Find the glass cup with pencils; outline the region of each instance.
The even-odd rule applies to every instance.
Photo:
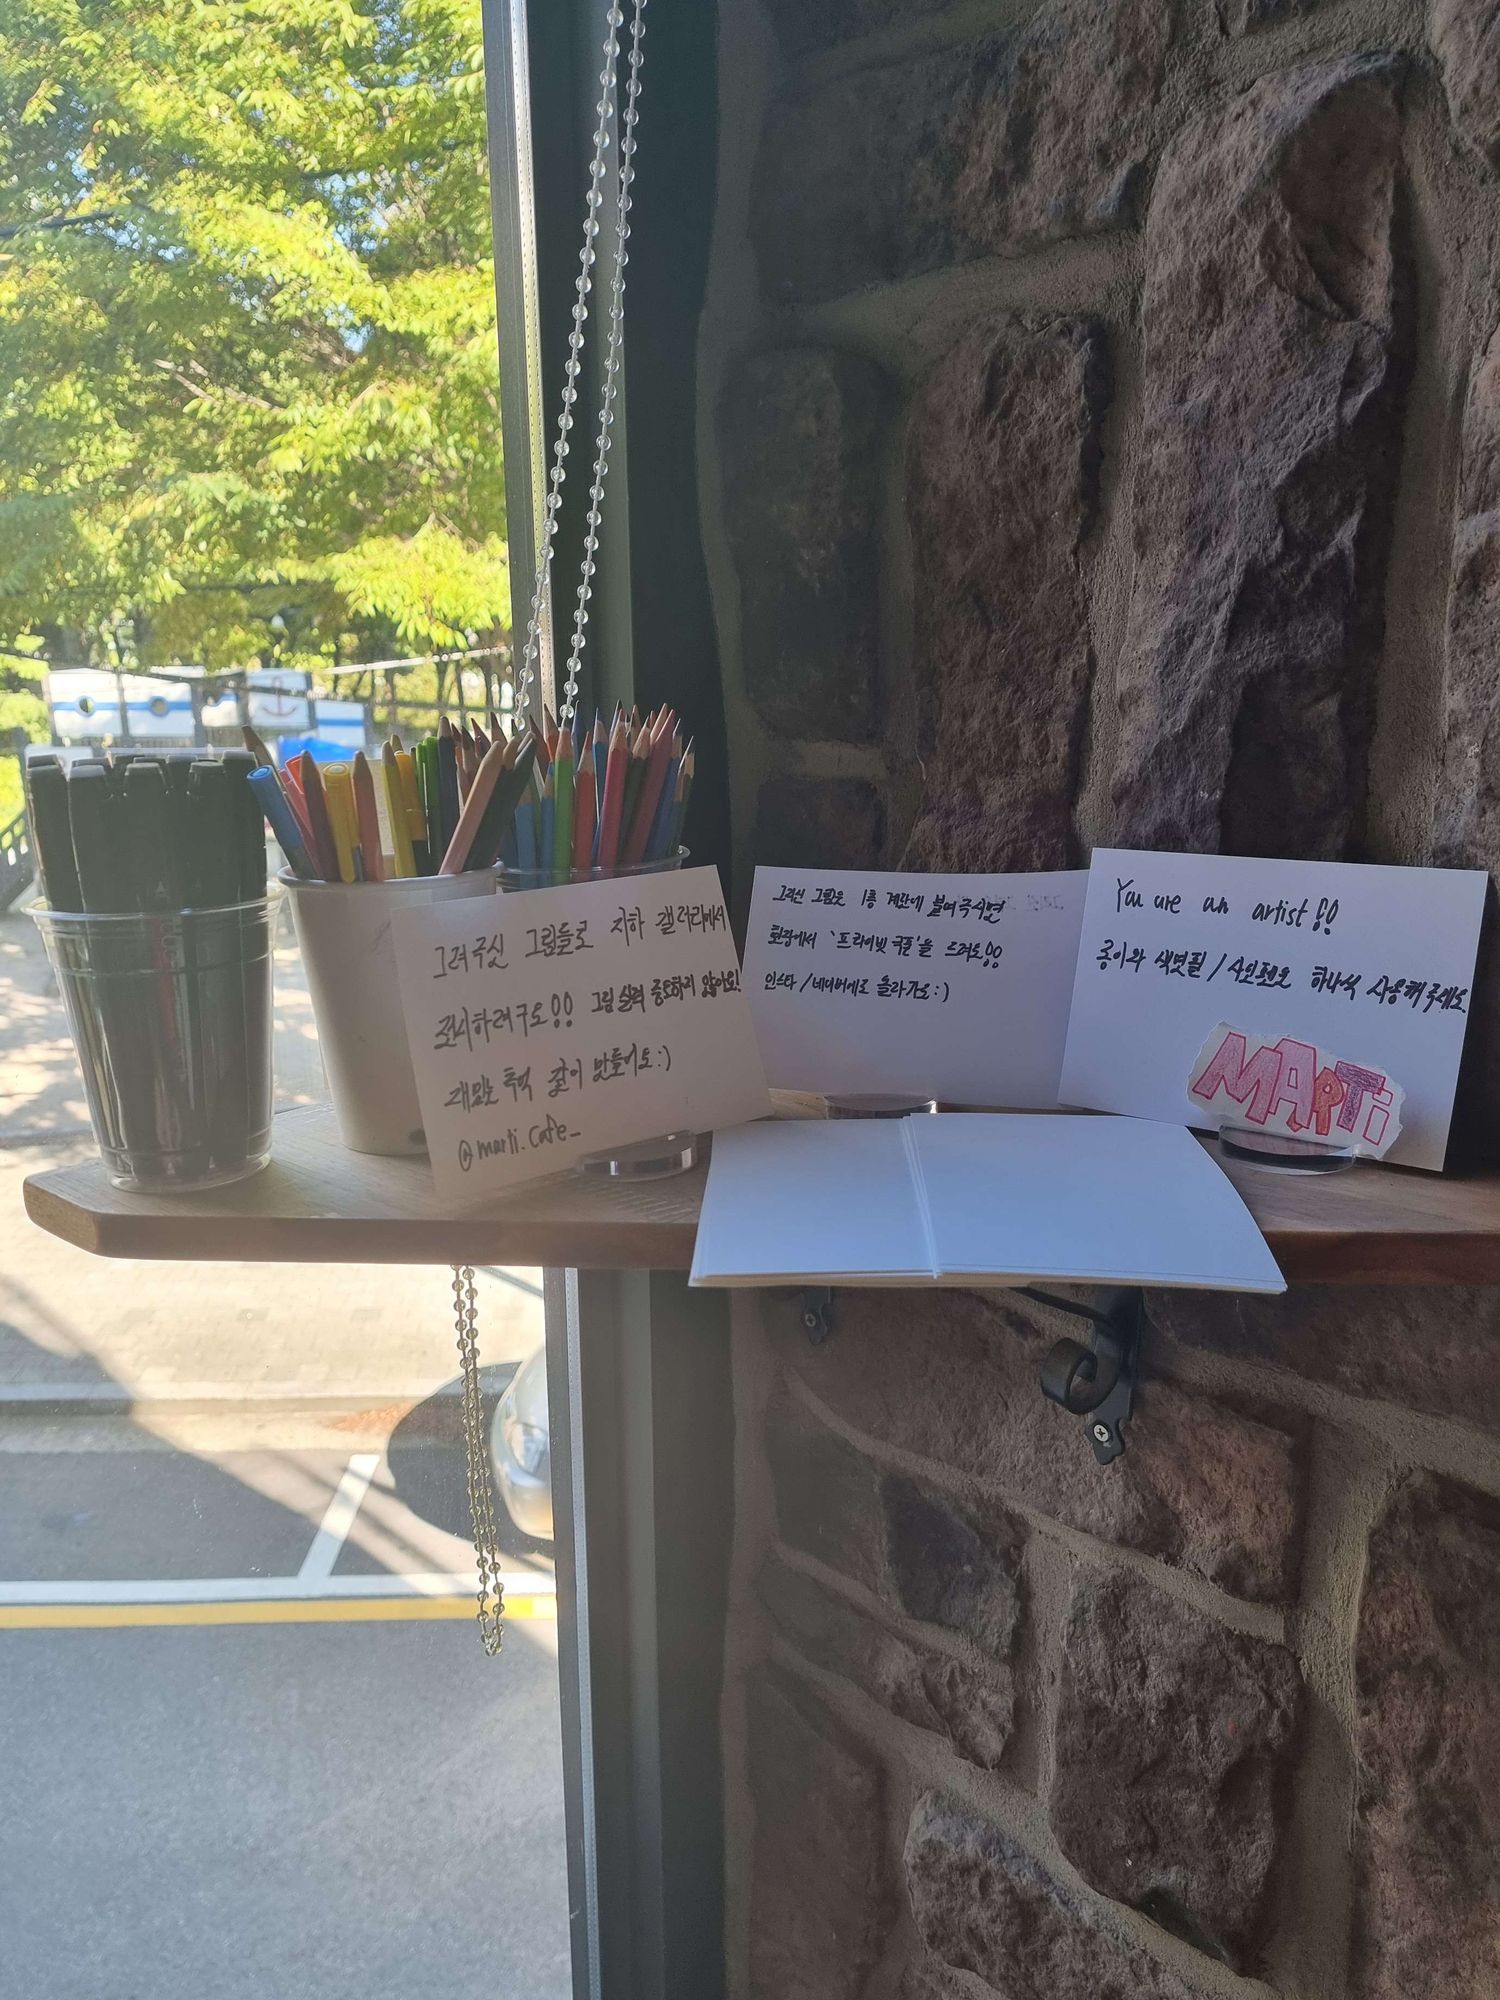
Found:
[[[502,891],[509,893],[679,870],[689,858],[681,837],[693,783],[695,755],[673,711],[664,707],[646,716],[618,708],[608,730],[597,713],[590,728],[578,713],[559,722],[544,707],[542,724],[530,723],[531,772],[506,829],[498,874]],[[698,1136],[690,1132],[674,1132],[588,1156],[578,1169],[586,1175],[614,1179],[656,1179],[687,1170],[698,1158]]]
[[[185,1193],[219,1186],[259,1172],[270,1158],[272,1085],[272,960],[263,830],[247,781],[251,760],[242,753],[125,749],[82,758],[46,753],[26,763],[28,813],[45,901],[32,912],[49,954],[76,1046],[91,1123],[104,1165],[115,1187],[155,1193]]]

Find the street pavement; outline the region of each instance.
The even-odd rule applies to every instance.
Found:
[[[121,1263],[92,1258],[35,1230],[20,1207],[24,1173],[88,1154],[86,1117],[65,1026],[29,918],[0,914],[0,1759],[7,1803],[0,1824],[0,1991],[35,2000],[564,2000],[569,1991],[553,1571],[547,1551],[508,1530],[505,1553],[511,1613],[501,1658],[487,1659],[476,1635],[448,1279],[442,1270]],[[480,1321],[489,1400],[542,1336],[539,1272],[480,1273]],[[314,1031],[295,950],[284,941],[277,958],[277,1101],[305,1103],[323,1094]]]

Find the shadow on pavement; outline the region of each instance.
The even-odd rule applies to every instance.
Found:
[[[410,1411],[392,1430],[387,1449],[387,1462],[396,1497],[414,1513],[434,1527],[472,1542],[473,1525],[467,1492],[460,1381],[455,1379]],[[496,1404],[518,1368],[516,1361],[481,1368],[487,1450]],[[500,1547],[508,1556],[532,1556],[551,1547],[521,1533],[496,1499],[496,1517]]]

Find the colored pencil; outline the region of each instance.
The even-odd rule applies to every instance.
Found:
[[[685,752],[679,771],[677,783],[677,796],[669,834],[667,853],[674,856],[681,845],[684,823],[692,789],[695,765],[695,756],[691,743]]]
[[[572,738],[569,730],[564,728],[559,731],[558,752],[552,774],[554,790],[554,825],[551,864],[555,879],[565,883],[571,872],[573,844],[574,791],[574,767]]]
[[[621,715],[613,725],[608,750],[605,786],[600,805],[596,865],[606,871],[614,867],[617,858],[626,780],[626,767],[629,757],[627,721]]]
[[[525,780],[523,773],[518,777],[514,767],[518,746],[501,736],[491,748],[500,755],[498,774],[488,802],[484,809],[476,835],[470,844],[465,863],[467,869],[486,869],[495,866],[508,835],[513,835],[513,805]]]
[[[260,767],[250,774],[248,781],[279,844],[291,872],[300,879],[313,879],[316,872],[287,798],[270,767]]]
[[[310,753],[304,752],[297,761],[299,766],[299,778],[312,842],[311,855],[320,878],[325,881],[338,880],[338,865],[337,852],[321,774]]]
[[[561,885],[574,879],[671,861],[679,847],[697,765],[674,708],[664,703],[647,713],[617,705],[608,726],[596,709],[590,723],[577,702],[565,716],[517,714],[510,735],[496,711],[468,719],[439,714],[434,730],[408,749],[393,731],[375,754],[357,751],[348,763],[320,766],[304,751],[281,768],[252,759],[272,754],[257,731],[243,727],[246,749],[223,753],[223,761],[238,760],[256,777],[244,800],[261,806],[294,875],[336,883],[378,882],[438,872],[453,874],[499,866]],[[147,754],[126,750],[100,766],[109,781],[111,768]],[[264,826],[255,817],[256,866],[263,861]]]
[[[346,884],[356,881],[357,822],[355,813],[350,768],[346,765],[330,765],[322,775],[327,808],[335,849],[338,880]]]
[[[419,792],[419,799],[425,823],[424,842],[430,863],[423,873],[430,873],[444,846],[440,839],[442,815],[438,769],[438,739],[434,736],[421,739],[414,751]]]
[[[673,754],[668,763],[655,816],[642,858],[652,863],[666,858],[668,839],[676,794],[676,779],[681,761],[681,738],[674,738]]]
[[[476,746],[471,735],[465,730],[457,730],[453,735],[459,806],[461,811],[477,771],[478,759]]]
[[[535,809],[531,797],[524,797],[515,809],[514,821],[517,851],[517,866],[520,871],[527,874],[535,873],[536,867],[536,830]]]
[[[645,772],[641,783],[628,838],[623,853],[624,864],[630,867],[645,861],[668,766],[672,758],[673,738],[664,723],[651,742]]]
[[[648,728],[643,724],[633,731],[630,758],[626,766],[625,789],[622,806],[618,858],[619,864],[625,864],[634,824],[636,809],[649,762],[650,742]]]
[[[394,745],[389,741],[382,747],[381,772],[391,833],[393,870],[396,877],[412,877],[417,873],[412,844],[406,795]]]
[[[553,868],[555,801],[555,792],[552,774],[550,770],[543,786],[537,844],[539,868],[550,876]]]
[[[596,768],[591,743],[586,746],[576,771],[574,785],[574,822],[572,866],[574,874],[586,875],[591,868],[597,820],[596,807]]]
[[[438,826],[434,829],[429,812],[429,835],[432,853],[435,859],[445,853],[457,824],[461,806],[458,772],[458,756],[455,736],[450,727],[446,734],[440,731],[436,744]]]
[[[430,853],[427,836],[427,822],[422,803],[415,753],[398,748],[394,756],[400,781],[401,797],[405,809],[407,834],[410,843],[413,872],[419,876],[430,873]]]
[[[452,875],[464,872],[469,865],[469,857],[507,756],[507,747],[503,742],[491,747],[478,765],[468,786],[462,810],[438,870],[439,874]]]
[[[355,754],[352,771],[352,787],[358,832],[363,880],[378,882],[386,879],[373,774],[364,752],[360,751]]]

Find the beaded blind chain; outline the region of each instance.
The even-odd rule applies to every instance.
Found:
[[[618,99],[618,69],[624,13],[617,3],[608,10],[584,232],[559,420],[550,473],[530,616],[514,694],[516,714],[526,715],[534,692],[539,657],[542,611],[551,578],[558,519],[588,322],[611,122]],[[598,549],[598,537],[622,350],[624,278],[636,141],[646,0],[632,0],[632,23],[616,185],[618,229],[610,275],[606,345],[595,459],[572,643],[567,664],[559,717],[570,721],[577,707],[579,677]]]
[[[550,582],[560,503],[586,337],[611,122],[617,103],[622,7],[613,3],[608,10],[585,223],[559,420],[550,473],[530,615],[513,697],[518,718],[527,715],[536,680],[543,606]],[[622,355],[624,282],[634,163],[646,0],[632,0],[632,22],[616,187],[618,226],[610,273],[606,342],[595,455],[573,632],[559,719],[570,722],[577,708],[579,678],[598,550],[603,497]],[[501,1649],[503,1633],[503,1578],[478,1355],[477,1300],[472,1267],[453,1267],[453,1298],[463,1387],[462,1404],[467,1480],[478,1576],[478,1623],[484,1651],[494,1657]]]
[[[484,1651],[492,1657],[500,1653],[503,1635],[504,1590],[492,1478],[489,1468],[482,1386],[478,1363],[477,1300],[473,1267],[453,1267],[453,1298],[463,1386],[462,1413],[466,1452],[467,1489],[477,1567],[478,1624]]]

